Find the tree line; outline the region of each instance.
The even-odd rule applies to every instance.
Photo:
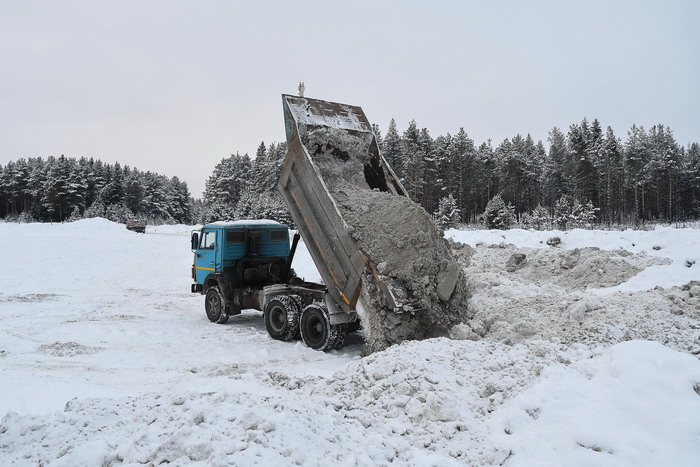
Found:
[[[392,119],[384,136],[375,124],[374,131],[383,155],[402,181],[410,197],[431,213],[443,228],[462,223],[486,223],[488,227],[506,228],[515,224],[537,228],[582,226],[591,224],[630,225],[646,222],[668,222],[700,219],[700,146],[697,142],[684,147],[677,143],[670,128],[659,124],[647,129],[633,124],[624,141],[608,126],[605,132],[597,119],[590,122],[586,119],[571,125],[566,133],[555,127],[548,134],[548,147],[528,135],[506,138],[494,148],[490,139],[478,146],[462,127],[455,135],[447,134],[433,138],[426,128],[419,128],[414,119],[401,134]],[[292,219],[275,187],[286,152],[286,143],[271,143],[268,147],[263,141],[254,156],[233,154],[218,162],[207,182],[202,200],[191,199],[185,182],[153,173],[104,163],[99,160],[59,157],[19,159],[0,168],[0,218],[51,221],[100,216],[121,222],[129,218],[139,218],[152,222],[206,223],[211,221],[247,218],[271,218],[292,226]]]
[[[548,148],[540,141],[535,142],[530,135],[507,138],[494,148],[491,139],[477,146],[462,127],[455,135],[447,134],[433,138],[426,128],[419,129],[414,119],[403,133],[399,133],[392,118],[384,137],[375,126],[383,155],[403,182],[410,196],[429,212],[444,216],[445,208],[462,223],[482,222],[487,205],[497,195],[512,209],[514,221],[545,215],[554,220],[556,213],[581,211],[581,217],[600,224],[635,224],[648,221],[661,222],[683,221],[700,217],[700,145],[693,143],[684,148],[677,143],[670,128],[660,124],[647,129],[633,124],[624,141],[615,135],[611,126],[604,130],[597,119],[590,122],[586,119],[570,126],[566,133],[555,127],[548,134]]]
[[[138,219],[154,223],[190,223],[192,219],[191,212],[191,202],[187,184],[176,177],[171,178],[151,172],[143,172],[127,166],[122,167],[118,162],[112,165],[92,158],[70,158],[63,156],[58,157],[18,159],[0,167],[0,217],[8,220],[58,222],[89,217],[104,217],[117,222],[123,222],[129,219]]]
[[[256,151],[255,157],[251,158],[248,154],[241,155],[237,153],[223,159],[215,167],[212,174],[207,181],[202,201],[195,202],[195,216],[198,221],[203,223],[220,220],[230,220],[252,218],[263,218],[276,220],[292,227],[293,222],[286,206],[276,188],[283,161],[287,151],[287,143],[271,143],[268,148],[263,141]]]

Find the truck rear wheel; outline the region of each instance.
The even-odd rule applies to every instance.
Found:
[[[265,325],[270,336],[274,339],[285,341],[291,340],[298,336],[299,332],[299,321],[301,310],[297,300],[289,296],[281,295],[271,299],[265,308],[264,315]]]
[[[218,286],[212,286],[207,289],[205,300],[205,308],[208,319],[212,322],[219,324],[223,324],[228,320],[229,316],[226,309],[226,306],[224,297]]]
[[[302,340],[310,348],[317,350],[325,351],[340,348],[344,343],[348,332],[346,324],[330,325],[330,316],[326,307],[321,305],[312,304],[306,307],[302,313],[300,327]]]

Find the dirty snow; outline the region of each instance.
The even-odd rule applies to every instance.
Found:
[[[614,232],[448,231],[446,236],[462,243],[453,247],[465,271],[476,316],[452,329],[452,337],[412,341],[363,357],[361,336],[354,336],[342,350],[325,353],[312,351],[299,342],[280,342],[268,338],[259,312],[245,311],[222,326],[208,323],[201,296],[190,294],[189,226],[148,227],[146,235],[129,232],[121,225],[95,219],[60,225],[0,223],[0,241],[7,245],[0,277],[0,465],[108,465],[112,464],[283,465],[598,465],[621,466],[654,465],[695,466],[700,455],[700,230],[688,229]],[[301,243],[294,268],[309,280],[319,276]],[[563,241],[557,248],[547,246],[547,240],[558,235]]]
[[[329,190],[335,205],[362,254],[366,256],[374,269],[362,275],[363,286],[359,310],[363,323],[368,350],[377,351],[409,339],[418,339],[447,334],[447,329],[470,315],[467,305],[468,294],[465,286],[465,279],[453,256],[448,243],[427,212],[407,197],[371,189],[366,174],[372,158],[370,146],[374,136],[370,133],[353,134],[333,128],[318,128],[308,132],[304,129],[303,141]],[[393,292],[400,302],[408,303],[411,310],[396,310],[383,290],[382,282],[392,284]]]

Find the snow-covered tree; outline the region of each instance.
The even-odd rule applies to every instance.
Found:
[[[500,229],[505,230],[510,228],[516,221],[514,206],[510,203],[506,203],[500,194],[498,194],[489,201],[483,215],[486,228],[491,229]]]
[[[405,175],[405,163],[402,145],[401,138],[397,130],[395,120],[392,118],[389,124],[387,132],[382,141],[381,152],[383,156],[400,179],[403,179]]]
[[[446,230],[446,229],[455,228],[458,224],[460,220],[460,212],[455,199],[450,193],[448,196],[440,199],[438,210],[434,214],[434,218],[436,223],[439,228]]]

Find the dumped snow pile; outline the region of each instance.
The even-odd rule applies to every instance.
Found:
[[[692,281],[684,284],[686,266],[679,267],[667,258],[640,251],[634,254],[623,249],[603,250],[596,247],[575,248],[570,250],[545,246],[537,248],[528,247],[518,248],[508,243],[483,244],[480,239],[474,239],[475,248],[454,249],[460,255],[467,254],[469,263],[465,270],[472,297],[469,304],[473,317],[452,330],[453,337],[470,339],[488,338],[511,344],[528,339],[544,339],[558,343],[585,343],[591,345],[608,345],[633,339],[655,340],[678,350],[700,355],[700,295],[693,292],[693,287],[700,283]],[[659,287],[648,290],[608,293],[609,288],[622,288],[641,273],[651,268],[671,268],[664,280],[674,277],[680,283],[666,289]],[[454,236],[462,240],[469,240],[470,232],[459,232]],[[656,245],[660,242],[646,240],[651,246]],[[700,280],[700,269],[694,276]]]
[[[553,366],[545,368],[537,383],[506,403],[493,417],[493,432],[512,454],[507,466],[551,465],[661,466],[697,466],[700,456],[700,361],[696,358],[673,351],[655,342],[631,341],[612,346],[596,358],[579,360],[568,366]]]
[[[350,364],[330,378],[320,380],[312,379],[281,380],[281,385],[314,398],[321,396],[333,400],[336,407],[346,418],[357,420],[370,432],[378,431],[382,438],[399,436],[414,448],[441,454],[446,457],[478,465],[501,464],[509,452],[490,443],[491,433],[483,421],[507,400],[529,385],[546,365],[557,364],[562,357],[556,346],[546,342],[531,342],[510,346],[494,342],[456,342],[443,338],[419,341],[408,341]],[[568,359],[588,358],[591,354],[584,348],[566,350]],[[409,462],[411,458],[399,457],[401,461]]]
[[[646,268],[638,274],[620,285],[605,289],[600,293],[633,292],[652,289],[657,286],[667,288],[684,285],[693,280],[700,280],[700,238],[700,230],[696,228],[674,228],[657,226],[654,230],[648,231],[639,230],[609,231],[576,229],[569,231],[538,231],[515,229],[506,231],[494,230],[450,230],[446,232],[446,237],[474,246],[503,245],[507,247],[547,249],[549,240],[557,238],[562,242],[556,250],[572,250],[577,248],[596,247],[604,251],[626,255],[630,254],[660,259],[661,263]]]
[[[425,210],[409,198],[371,189],[367,179],[367,172],[372,170],[369,144],[371,139],[351,135],[342,130],[320,128],[305,134],[303,140],[320,172],[361,251],[368,257],[376,271],[363,276],[363,293],[365,309],[362,317],[368,346],[373,352],[408,339],[417,339],[447,334],[447,329],[469,316],[464,276],[451,251],[450,246]],[[381,289],[379,281],[390,282],[406,295],[403,299],[414,304],[414,311],[396,312]]]
[[[362,251],[372,260],[380,274],[389,280],[398,281],[408,291],[408,299],[419,307],[419,312],[398,314],[393,311],[372,275],[367,273],[364,277],[366,302],[371,304],[364,325],[368,335],[368,344],[371,350],[379,350],[408,339],[418,339],[446,333],[447,329],[468,317],[466,281],[447,243],[423,208],[404,197],[377,191],[368,191],[349,188],[341,188],[333,194],[346,220],[354,229],[352,235],[358,242]]]

